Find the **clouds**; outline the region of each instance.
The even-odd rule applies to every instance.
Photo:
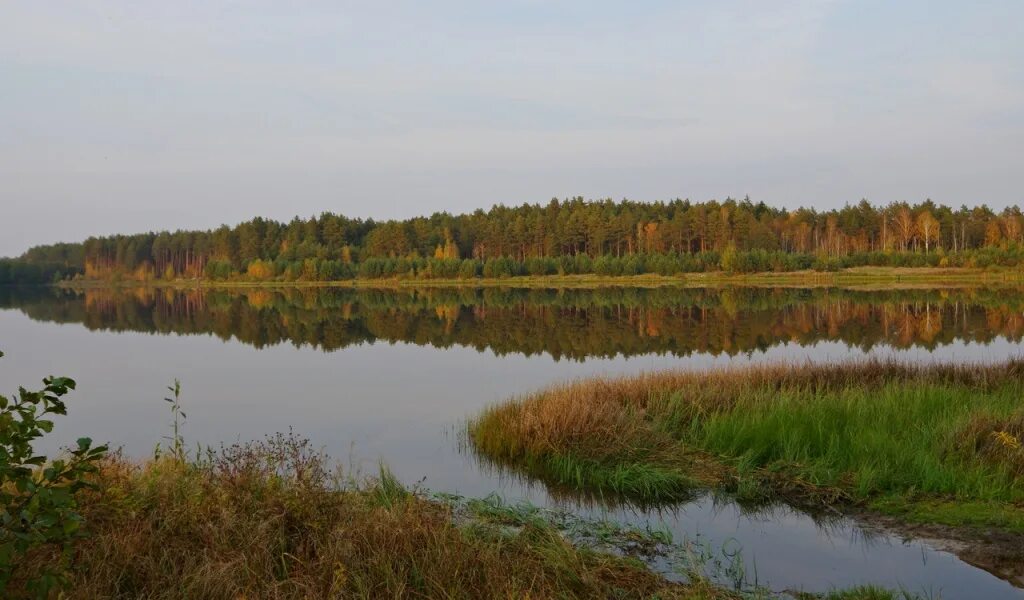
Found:
[[[878,201],[931,196],[947,202],[1019,203],[1013,157],[1023,134],[1024,47],[1007,24],[1024,16],[1019,4],[1008,1],[985,4],[792,1],[788,2],[454,2],[305,3],[301,8],[277,3],[109,3],[102,8],[46,3],[16,3],[0,23],[0,177],[4,216],[26,224],[0,245],[0,255],[52,238],[39,212],[102,205],[60,233],[73,240],[98,231],[213,225],[247,218],[258,212],[281,218],[327,210],[388,218],[438,210],[467,211],[493,202],[535,201],[568,194],[646,198],[744,195],[784,205],[834,205],[866,195]]]

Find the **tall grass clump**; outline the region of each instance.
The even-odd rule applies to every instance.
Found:
[[[796,503],[861,504],[895,496],[908,500],[923,498],[998,504],[1002,515],[1008,505],[1015,517],[1001,524],[1023,528],[1024,478],[1024,407],[1024,362],[1011,361],[995,365],[919,365],[874,361],[835,364],[765,365],[705,371],[672,371],[612,379],[598,378],[561,385],[490,408],[469,424],[469,437],[476,451],[486,459],[559,484],[626,495],[639,500],[658,501],[694,488],[727,490],[747,499],[785,499]]]
[[[596,379],[555,387],[538,394],[490,408],[470,424],[470,439],[480,455],[495,463],[520,467],[530,473],[547,477],[561,484],[607,490],[651,501],[675,499],[689,494],[694,484],[692,477],[682,468],[687,462],[669,432],[650,427],[644,416],[646,407],[629,401],[633,381]]]

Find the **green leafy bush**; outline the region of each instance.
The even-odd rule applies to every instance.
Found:
[[[20,388],[16,397],[10,398],[0,395],[0,594],[4,591],[15,576],[19,565],[31,551],[44,548],[56,549],[61,556],[46,571],[27,583],[27,587],[41,597],[47,596],[51,590],[63,584],[74,541],[82,536],[82,518],[76,509],[75,493],[91,484],[85,480],[87,475],[97,470],[96,463],[107,454],[106,445],[93,447],[90,438],[79,438],[76,448],[67,450],[66,456],[52,460],[34,453],[32,443],[53,429],[53,421],[45,417],[66,414],[66,406],[60,398],[75,388],[74,380],[63,377],[48,377],[43,380],[44,388],[38,392]]]

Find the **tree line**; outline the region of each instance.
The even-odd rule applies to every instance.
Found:
[[[700,202],[679,199],[667,202],[589,201],[579,198],[513,207],[501,205],[456,216],[442,211],[426,217],[376,222],[329,213],[285,223],[258,217],[233,227],[225,225],[213,230],[164,232],[92,237],[83,242],[36,246],[18,258],[0,260],[0,282],[37,282],[74,277],[139,280],[188,278],[307,281],[402,277],[443,279],[558,274],[622,275],[648,273],[671,274],[721,270],[731,272],[826,270],[865,265],[894,266],[961,266],[1018,265],[1024,257],[1024,217],[1016,205],[996,213],[985,205],[955,209],[929,201],[913,205],[902,202],[878,207],[865,201],[830,210],[773,208],[750,199]]]

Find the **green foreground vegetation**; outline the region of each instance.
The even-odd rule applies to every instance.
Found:
[[[263,441],[189,452],[181,435],[180,384],[170,387],[174,425],[168,443],[157,447],[154,458],[136,463],[82,438],[77,448],[54,460],[34,454],[32,444],[52,429],[51,416],[65,414],[64,396],[76,387],[68,378],[48,378],[39,393],[21,389],[15,398],[0,397],[0,590],[6,598],[571,598],[682,598],[707,600],[775,597],[769,590],[745,586],[742,568],[732,570],[733,587],[712,583],[699,556],[679,570],[684,582],[670,582],[631,555],[630,548],[651,552],[673,546],[663,533],[634,530],[608,523],[581,525],[531,507],[507,506],[495,499],[468,500],[452,497],[432,497],[405,488],[382,466],[376,478],[346,477],[304,439],[280,433]],[[909,594],[861,586],[820,596],[799,593],[799,597],[841,600],[912,598]],[[598,549],[577,542],[599,539]]]
[[[1024,535],[1024,363],[1014,361],[992,366],[914,366],[875,362],[828,365],[760,366],[704,372],[664,372],[624,378],[586,380],[559,386],[488,409],[468,426],[473,447],[486,459],[579,491],[617,495],[645,503],[671,502],[705,489],[726,492],[748,503],[782,501],[805,509],[874,510],[899,515],[902,519],[943,525],[988,527]]]
[[[248,444],[205,464],[165,457],[140,464],[119,460],[107,460],[93,481],[96,488],[80,496],[78,508],[88,529],[75,545],[63,597],[70,598],[398,598],[676,598],[716,600],[776,597],[766,589],[737,590],[710,582],[700,571],[691,572],[688,583],[673,583],[652,572],[638,559],[573,545],[557,527],[539,518],[523,519],[515,510],[471,503],[468,517],[458,515],[454,505],[407,491],[383,470],[380,477],[337,485],[311,456],[288,440],[283,447],[271,442]],[[42,550],[32,553],[8,588],[11,597],[23,597],[24,582],[51,564],[55,554]],[[807,598],[883,600],[914,596],[866,586]]]

